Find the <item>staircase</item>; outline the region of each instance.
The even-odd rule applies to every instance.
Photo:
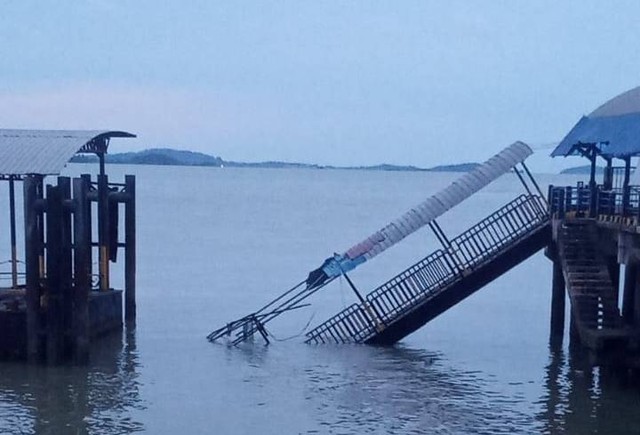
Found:
[[[550,240],[550,227],[546,204],[541,197],[534,195],[521,195],[451,241],[445,241],[446,247],[436,251],[369,293],[362,303],[353,304],[308,333],[306,343],[360,343],[390,345],[413,332],[547,245]]]
[[[615,289],[605,260],[597,248],[597,238],[595,222],[588,219],[577,219],[570,221],[565,220],[560,229],[561,233],[558,239],[559,254],[566,286],[569,295],[574,322],[581,341],[591,349],[598,350],[609,344],[627,340],[630,332],[624,325],[618,308],[617,293]]]

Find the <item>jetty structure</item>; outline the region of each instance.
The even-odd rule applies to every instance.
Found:
[[[582,117],[552,152],[552,157],[581,156],[590,162],[590,178],[573,186],[549,186],[545,197],[524,162],[533,151],[525,144],[517,141],[369,237],[344,252],[330,257],[302,281],[258,310],[218,328],[207,337],[211,341],[223,339],[236,346],[259,333],[269,344],[269,335],[264,325],[286,312],[307,306],[307,298],[339,277],[344,277],[359,301],[306,332],[306,343],[360,343],[386,345],[394,344],[540,250],[553,262],[550,334],[553,340],[564,335],[566,299],[569,303],[571,340],[599,355],[630,356],[636,354],[640,344],[640,185],[631,184],[631,158],[640,155],[640,91],[639,87],[613,98],[587,116]],[[428,227],[437,237],[440,247],[368,293],[360,293],[347,274],[422,227]],[[449,238],[437,223],[437,218],[497,178],[512,171],[524,186],[524,192],[459,235]],[[597,161],[606,163],[602,180],[597,180]],[[623,166],[613,166],[614,160],[623,161]]]
[[[123,328],[123,290],[111,288],[112,265],[117,261],[119,250],[124,254],[124,316],[126,321],[134,323],[136,314],[135,291],[136,248],[135,237],[135,177],[127,174],[123,182],[111,182],[105,170],[105,155],[112,138],[130,138],[136,135],[120,131],[21,130],[0,129],[0,181],[6,181],[8,198],[5,202],[8,212],[5,234],[10,235],[6,248],[8,270],[0,274],[6,283],[0,290],[0,358],[57,364],[69,361],[84,363],[89,359],[91,341],[108,332]],[[59,176],[66,164],[78,153],[96,154],[99,158],[99,173],[94,177],[88,174],[73,178]],[[22,198],[16,198],[16,186],[22,183]],[[124,231],[119,230],[119,222],[123,213]],[[22,214],[16,206],[16,201],[21,199]],[[21,259],[19,245],[24,247]]]
[[[549,186],[549,198],[552,229],[552,242],[545,253],[553,262],[551,326],[552,334],[562,334],[564,326],[564,306],[567,292],[571,305],[571,334],[587,347],[597,351],[609,349],[635,350],[638,346],[640,335],[640,186],[631,184],[631,158],[640,155],[640,86],[609,100],[587,116],[583,116],[552,152],[552,157],[582,156],[590,162],[589,182],[580,181],[574,186]],[[601,181],[597,179],[597,161],[602,161],[605,165]],[[623,166],[613,166],[614,160],[622,161]]]

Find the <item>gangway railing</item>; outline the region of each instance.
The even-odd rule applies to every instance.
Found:
[[[303,281],[293,287],[258,310],[237,320],[228,323],[224,326],[210,333],[206,338],[212,342],[227,336],[233,345],[237,345],[259,333],[267,343],[269,342],[268,335],[264,325],[286,312],[305,307],[309,305],[301,303],[306,299],[322,288],[334,280],[331,279],[319,284]]]
[[[317,327],[307,334],[307,343],[362,343],[384,330],[386,326],[445,290],[458,280],[491,261],[501,253],[547,223],[549,218],[546,201],[538,195],[521,195],[470,228],[452,240],[448,248],[437,250],[380,286],[367,295],[364,303],[353,304]]]
[[[327,334],[337,333],[335,341],[361,341],[373,331],[382,332],[387,322],[428,295],[467,273],[484,260],[498,252],[511,241],[528,230],[535,219],[546,219],[546,204],[539,186],[524,162],[533,152],[527,144],[517,140],[481,164],[461,175],[444,188],[428,197],[398,217],[341,253],[335,252],[317,268],[310,271],[306,279],[257,311],[231,322],[209,334],[208,339],[214,341],[226,336],[233,345],[238,344],[252,337],[257,331],[268,342],[268,331],[263,326],[285,312],[305,306],[304,300],[337,278],[344,276],[359,302],[334,317],[327,325],[335,325],[336,330],[329,328]],[[375,290],[365,298],[351,281],[347,274],[403,240],[413,233],[426,226],[430,227],[443,247],[399,277]],[[455,239],[450,241],[437,222],[438,218],[498,178],[510,172],[515,173],[527,193],[517,198]],[[544,241],[539,237],[530,239],[533,244],[523,252],[529,252]],[[514,262],[504,261],[494,271],[506,271],[505,266]],[[465,287],[477,289],[482,285],[480,280]],[[391,339],[388,329],[383,336]]]

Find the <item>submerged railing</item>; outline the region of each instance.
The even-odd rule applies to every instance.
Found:
[[[363,303],[351,305],[307,334],[307,343],[345,343],[350,342],[361,343],[383,330],[389,324],[411,310],[427,301],[446,289],[450,285],[475,269],[489,262],[502,252],[548,222],[547,204],[544,199],[536,195],[521,195],[450,241],[446,249],[437,250],[380,286],[367,295]]]
[[[209,341],[213,342],[224,337],[228,337],[231,344],[236,345],[252,337],[255,333],[259,333],[267,343],[269,343],[268,334],[265,328],[265,324],[273,320],[286,312],[305,307],[310,304],[301,303],[306,299],[333,281],[334,277],[321,283],[309,285],[304,281],[299,283],[257,311],[239,319],[228,323],[224,326],[211,332],[207,337]]]

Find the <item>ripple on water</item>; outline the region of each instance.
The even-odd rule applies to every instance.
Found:
[[[533,417],[517,410],[520,399],[490,391],[491,381],[480,372],[469,372],[453,369],[440,361],[440,355],[424,351],[399,348],[380,349],[356,347],[337,347],[328,352],[324,349],[329,357],[305,370],[307,381],[307,399],[315,406],[320,424],[334,433],[494,433],[533,432]]]

